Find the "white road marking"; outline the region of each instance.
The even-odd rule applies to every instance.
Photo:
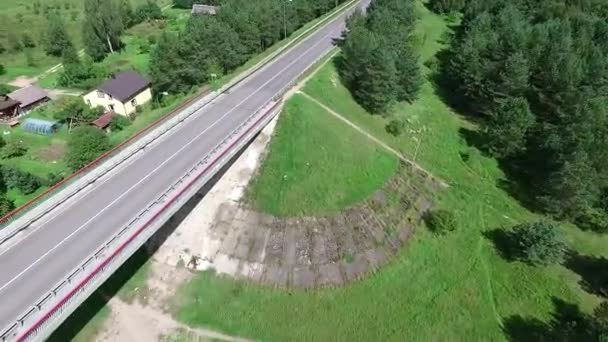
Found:
[[[328,34],[324,35],[320,40],[315,43],[301,54],[295,58],[286,66],[265,82],[240,102],[219,118],[215,122],[192,139],[139,181],[124,192],[112,202],[103,208],[95,215],[88,220],[69,235],[50,249],[0,288],[0,292],[3,290],[28,271],[64,243],[81,230],[92,221],[103,213],[130,192],[136,187],[147,179],[173,158],[186,148],[221,121],[228,115],[241,105],[252,97],[294,64],[300,60],[309,52],[321,43],[325,41],[326,38],[333,34],[333,29]]]

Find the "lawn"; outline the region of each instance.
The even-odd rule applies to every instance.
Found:
[[[398,161],[396,157],[368,142],[367,138],[332,116],[318,105],[301,95],[295,95],[287,104],[282,113],[270,147],[270,152],[260,172],[251,187],[249,195],[250,199],[258,209],[279,216],[326,214],[336,212],[367,197],[374,191],[381,187],[397,169]]]
[[[437,198],[437,206],[454,210],[461,224],[458,231],[444,237],[436,237],[424,229],[419,229],[407,249],[390,264],[368,278],[339,289],[326,289],[308,292],[275,290],[216,276],[210,273],[200,274],[178,291],[176,317],[183,322],[196,326],[207,326],[229,333],[265,341],[306,340],[365,341],[374,340],[425,341],[458,341],[535,340],[531,334],[546,334],[550,328],[545,324],[563,314],[561,300],[587,313],[601,300],[582,289],[580,276],[584,271],[571,266],[532,267],[520,262],[504,260],[486,233],[494,229],[537,218],[497,185],[504,177],[496,162],[467,144],[461,132],[477,128],[452,111],[439,97],[431,83],[424,84],[419,100],[412,104],[401,104],[395,107],[393,115],[407,119],[408,128],[403,136],[396,138],[384,132],[388,118],[369,115],[355,103],[340,82],[333,65],[328,63],[305,87],[304,91],[401,151],[450,184]],[[442,47],[441,38],[448,29],[444,20],[420,6],[420,25],[425,31],[418,30],[418,40],[423,58],[428,59]],[[584,255],[607,256],[608,237],[581,231],[565,223],[563,229],[571,248]]]

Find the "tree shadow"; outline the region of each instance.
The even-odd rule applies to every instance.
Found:
[[[515,233],[511,231],[504,228],[497,228],[492,230],[486,231],[482,233],[484,237],[492,242],[496,250],[501,257],[510,262],[520,259],[521,255],[520,249],[518,248],[517,241]]]
[[[487,157],[491,156],[488,148],[487,141],[486,137],[480,132],[478,130],[474,130],[463,127],[460,127],[458,131],[459,135],[463,138],[468,145],[476,148],[481,151],[483,155]]]
[[[544,210],[538,200],[538,194],[542,192],[538,185],[544,182],[535,178],[528,170],[523,161],[515,157],[513,158],[497,158],[498,163],[505,176],[497,181],[497,187],[508,193],[513,198],[517,200],[522,206],[531,211],[536,212]]]
[[[252,143],[249,142],[223,167],[179,210],[137,251],[84,302],[51,334],[47,341],[54,342],[72,341],[95,317],[120,290],[150,258],[170,236],[180,224],[205,196],[247,148]],[[251,141],[255,140],[256,136]]]
[[[565,266],[574,272],[580,275],[581,279],[579,283],[584,290],[590,293],[608,298],[608,258],[587,255],[583,255],[573,252],[568,255],[565,264]]]
[[[524,317],[520,315],[514,315],[503,320],[503,332],[509,341],[536,341],[540,342],[559,341],[593,341],[597,339],[597,334],[594,330],[592,320],[590,316],[582,312],[576,304],[566,302],[556,297],[552,297],[554,307],[554,311],[549,322],[544,322],[536,318],[530,317]]]
[[[435,56],[437,63],[436,70],[432,70],[429,79],[433,87],[434,91],[444,103],[448,105],[453,111],[474,121],[478,122],[481,117],[473,111],[466,98],[459,89],[459,81],[452,79],[447,71],[447,67],[452,57],[453,53],[450,49],[446,48],[437,52]]]

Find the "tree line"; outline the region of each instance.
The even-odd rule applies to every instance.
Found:
[[[326,13],[346,0],[258,0],[254,1],[244,0],[223,0],[216,16],[202,15],[193,15],[188,21],[185,29],[177,34],[166,32],[159,38],[157,46],[151,53],[150,72],[155,93],[167,92],[174,93],[187,92],[193,87],[207,82],[213,78],[228,73],[244,63],[252,56],[261,52],[313,19]]]
[[[411,101],[415,100],[423,80],[419,64],[419,57],[413,46],[411,37],[415,26],[416,18],[414,1],[394,0],[374,0],[368,8],[366,16],[360,11],[355,12],[347,21],[347,28],[342,37],[340,44],[342,52],[338,67],[341,77],[356,99],[364,108],[373,113],[384,113],[394,101]]]
[[[608,63],[608,3],[600,0],[541,0],[533,2],[525,0],[432,0],[430,6],[440,12],[464,11],[462,21],[453,38],[451,47],[442,62],[441,72],[447,86],[455,91],[452,97],[455,105],[481,118],[484,148],[502,160],[508,171],[528,190],[528,197],[533,204],[561,218],[573,219],[590,228],[608,231],[608,178],[605,171],[608,164]]]

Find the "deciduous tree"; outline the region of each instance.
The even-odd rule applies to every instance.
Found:
[[[72,131],[68,138],[67,149],[65,159],[67,164],[72,170],[76,170],[86,165],[111,147],[109,140],[104,132],[92,126],[79,126]]]
[[[100,60],[108,54],[120,49],[122,45],[120,38],[124,28],[120,13],[115,2],[107,0],[84,0],[84,15],[82,33],[84,46],[87,54],[96,60]]]

